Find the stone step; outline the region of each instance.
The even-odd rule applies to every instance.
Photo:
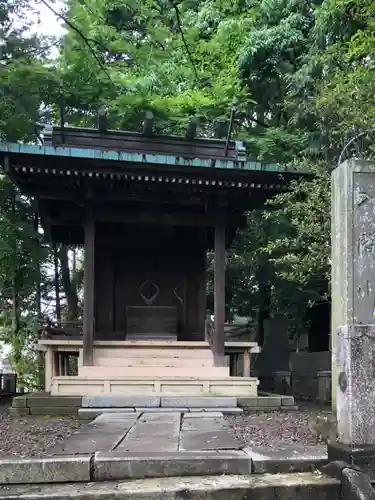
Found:
[[[78,417],[83,420],[91,420],[103,414],[125,414],[130,416],[140,414],[155,413],[159,414],[178,413],[185,414],[192,417],[202,418],[215,417],[226,415],[236,415],[241,413],[244,411],[239,408],[219,408],[215,409],[209,408],[182,408],[178,407],[174,408],[148,408],[136,407],[134,408],[80,408],[78,411]]]
[[[148,394],[144,395],[101,395],[85,397],[82,398],[82,408],[132,408],[136,407],[155,408],[174,408],[179,407],[186,408],[210,408],[214,409],[220,407],[226,407],[237,408],[237,398],[228,396],[181,396],[161,394]]]
[[[196,377],[217,377],[217,378],[229,376],[229,367],[205,367],[199,368],[195,366],[193,367],[157,366],[150,365],[146,366],[80,366],[78,372],[79,376],[88,377],[93,377],[110,376],[117,377],[128,376],[141,377],[146,376],[165,377],[188,377],[193,375]]]
[[[161,478],[181,476],[185,477],[194,476],[207,476],[219,474],[247,475],[251,473],[252,466],[251,461],[245,452],[234,450],[226,451],[181,452],[169,453],[161,453],[153,452],[136,454],[131,452],[96,452],[93,463],[93,474],[96,481],[110,481],[128,479],[155,478]]]
[[[34,460],[39,462],[39,466],[17,467],[18,476],[14,478],[14,466],[10,467],[11,473],[4,466],[3,473],[13,478],[12,483],[5,487],[4,499],[15,500],[30,498],[34,500],[102,500],[106,499],[127,500],[172,500],[184,497],[193,500],[209,499],[214,500],[221,500],[223,496],[229,500],[274,500],[274,498],[300,500],[320,500],[339,497],[341,489],[340,482],[327,476],[309,472],[305,473],[270,474],[260,475],[247,474],[243,475],[222,473],[218,475],[181,477],[150,478],[135,480],[92,482],[93,477],[87,478],[90,468],[90,457],[57,461],[53,458],[43,458]],[[26,486],[21,482],[40,483],[32,487]],[[134,475],[136,461],[131,464]],[[19,477],[21,485],[16,484]]]

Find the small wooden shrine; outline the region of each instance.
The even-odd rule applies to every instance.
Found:
[[[59,394],[91,394],[104,391],[115,392],[119,386],[123,393],[130,385],[118,381],[159,376],[159,380],[195,377],[230,378],[224,363],[225,345],[224,327],[225,315],[225,252],[235,236],[236,230],[244,224],[246,210],[261,208],[266,200],[288,188],[288,183],[300,175],[277,164],[265,164],[249,160],[242,142],[194,138],[195,126],[190,126],[185,137],[153,135],[149,117],[142,133],[106,130],[104,126],[93,129],[58,127],[45,130],[44,146],[8,143],[0,144],[0,158],[6,172],[24,194],[35,198],[47,238],[54,242],[84,246],[84,308],[82,326],[79,337],[62,336],[39,342],[47,351],[46,387]],[[206,329],[206,253],[210,248],[215,252],[214,279],[214,328]],[[52,345],[56,351],[81,353],[77,377],[68,376],[64,366],[56,366]],[[199,365],[200,371],[187,362],[180,349],[191,352],[190,360],[205,358]],[[119,360],[141,347],[147,349],[132,357],[139,360],[134,363]],[[149,355],[148,371],[144,371],[140,359]],[[185,362],[168,364],[168,356]],[[163,352],[162,361],[156,362],[158,350]],[[164,390],[154,379],[154,390]],[[100,389],[93,382],[101,379]]]

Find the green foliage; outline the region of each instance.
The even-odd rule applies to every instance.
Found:
[[[48,296],[49,280],[41,266],[48,258],[48,249],[41,245],[35,229],[35,205],[33,201],[21,195],[4,174],[0,174],[0,340],[11,348],[10,359],[19,377],[20,383],[32,389],[37,382],[37,357],[34,347],[38,334],[37,319],[41,312],[38,308],[39,283],[42,283],[40,295]],[[29,2],[21,0],[0,0],[0,140],[23,141],[35,141],[37,136],[36,122],[45,120],[49,104],[56,101],[56,84],[58,77],[55,71],[48,63],[47,54],[53,41],[30,33],[30,20],[34,14]]]
[[[17,374],[19,386],[26,388],[30,391],[40,389],[39,364],[38,354],[35,349],[35,345],[38,338],[38,326],[35,315],[24,312],[20,319],[19,328],[15,333],[14,328],[12,315],[10,311],[5,310],[0,316],[1,341],[11,347],[9,358],[10,363]]]
[[[46,56],[53,40],[30,34],[28,18],[32,13],[28,2],[20,0],[1,0],[0,5],[0,97],[1,101],[0,120],[0,140],[35,139],[35,122],[40,121],[44,113],[43,102],[48,102],[49,98],[55,93],[54,78],[50,68],[45,64]]]
[[[274,210],[266,212],[264,216],[270,225],[274,227],[279,227],[279,236],[270,241],[264,250],[269,254],[278,276],[289,281],[297,283],[302,287],[307,286],[316,280],[325,279],[329,284],[330,280],[330,191],[330,176],[325,165],[317,164],[312,170],[314,178],[300,182],[294,181],[290,192],[286,192],[279,195],[268,203]],[[317,291],[313,289],[312,296],[317,295]]]

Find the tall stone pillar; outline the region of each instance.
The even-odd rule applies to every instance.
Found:
[[[328,445],[329,460],[342,460],[355,464],[371,473],[375,478],[375,163],[364,161],[350,160],[340,165],[332,174],[332,369],[333,402],[336,411],[338,436],[338,442]]]

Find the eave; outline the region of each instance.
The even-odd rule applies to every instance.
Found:
[[[289,169],[284,165],[277,163],[261,163],[261,162],[236,159],[220,159],[190,158],[180,156],[137,153],[124,151],[106,150],[94,148],[83,148],[52,146],[44,146],[15,143],[0,143],[0,155],[3,159],[7,154],[11,157],[21,159],[21,158],[32,160],[49,157],[76,160],[89,160],[97,162],[105,162],[107,167],[125,163],[139,165],[160,165],[172,167],[185,167],[200,168],[220,170],[234,170],[254,172],[261,172],[273,174],[296,175],[306,175],[306,172],[302,172],[294,169]]]

